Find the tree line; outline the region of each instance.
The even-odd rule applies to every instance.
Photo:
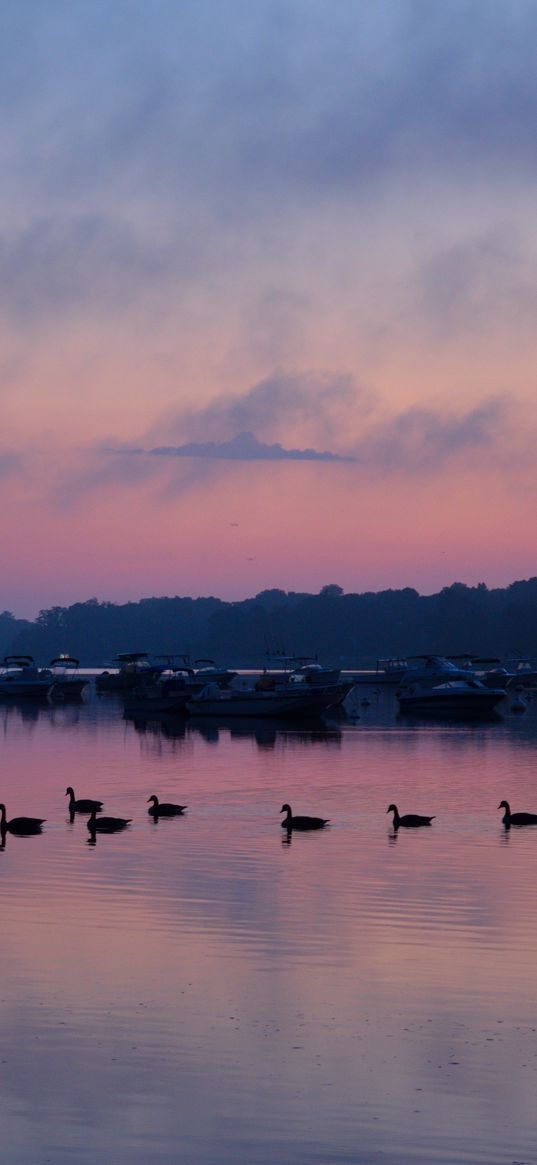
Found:
[[[84,666],[102,666],[121,651],[146,651],[153,654],[187,654],[193,659],[206,657],[231,666],[256,667],[281,655],[317,656],[323,663],[348,667],[373,667],[378,658],[428,653],[500,657],[537,655],[537,577],[492,590],[483,583],[473,587],[457,582],[427,597],[410,588],[347,594],[336,584],[327,584],[316,594],[270,589],[242,601],[230,602],[213,597],[175,597],[147,598],[124,605],[93,599],[68,606],[41,610],[35,621],[16,619],[8,610],[0,614],[0,656],[10,653],[32,654],[41,664],[65,651],[79,658]]]

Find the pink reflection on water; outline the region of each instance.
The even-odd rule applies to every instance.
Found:
[[[502,1161],[508,1148],[522,1158],[532,1136],[537,1043],[532,1024],[536,959],[534,865],[537,831],[504,831],[496,807],[503,794],[518,808],[534,808],[533,765],[537,725],[405,728],[388,717],[367,728],[334,725],[328,733],[286,730],[205,733],[185,724],[177,736],[155,724],[142,731],[122,719],[119,705],[101,700],[60,718],[51,708],[32,714],[3,710],[4,794],[9,814],[37,811],[48,820],[42,838],[9,838],[1,858],[3,952],[3,1047],[9,1070],[2,1089],[14,1161],[23,1160],[43,1133],[55,1160],[83,1151],[95,1162],[112,1149],[118,1161],[171,1160],[178,1147],[193,1161],[272,1161],[276,1152],[303,1163],[315,1152],[365,1163],[381,1148],[386,1160]],[[69,783],[80,796],[102,796],[106,811],[133,817],[131,830],[88,847],[84,818],[68,821],[64,792]],[[278,808],[288,798],[296,811],[331,816],[330,829],[283,843]],[[393,835],[385,808],[395,796],[402,811],[435,812],[431,829]],[[190,805],[184,819],[154,824],[147,813],[147,795],[152,792]]]

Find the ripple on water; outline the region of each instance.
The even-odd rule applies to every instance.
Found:
[[[210,739],[192,728],[179,737],[124,725],[113,703],[80,708],[77,718],[8,719],[5,737],[7,810],[38,812],[48,819],[41,838],[8,838],[0,859],[2,894],[2,1061],[0,1075],[4,1142],[10,1144],[10,1165],[78,1160],[136,1165],[183,1160],[189,1165],[353,1162],[466,1164],[532,1160],[537,1051],[534,1011],[537,830],[504,831],[495,806],[506,795],[517,808],[534,808],[533,779],[537,718],[521,729],[409,728],[374,722],[365,731],[235,734],[223,729]],[[103,796],[107,812],[133,816],[131,829],[89,845],[85,820],[65,817],[64,789],[69,783],[83,796]],[[333,824],[321,834],[284,836],[277,811],[287,799],[297,811],[329,815]],[[385,809],[394,798],[403,810],[437,814],[431,829],[393,834]],[[147,795],[154,793],[190,805],[184,819],[154,824],[147,816]]]

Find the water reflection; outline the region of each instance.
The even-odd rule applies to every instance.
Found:
[[[238,718],[220,720],[216,718],[206,717],[202,719],[190,720],[183,716],[153,716],[149,718],[124,714],[124,719],[130,722],[136,731],[142,734],[162,735],[170,739],[184,740],[198,736],[211,745],[217,745],[222,737],[228,736],[232,739],[253,739],[260,748],[274,748],[277,741],[287,740],[302,744],[339,744],[341,739],[341,730],[337,725],[313,724],[311,720],[305,722],[272,719]]]
[[[123,719],[131,724],[139,734],[151,733],[164,736],[172,740],[184,740],[186,736],[186,721],[184,717],[178,716],[173,717],[168,714],[159,715],[155,714],[145,717],[138,713],[134,714],[123,711]]]
[[[264,1165],[340,1161],[356,1165],[426,1161],[446,1165],[533,1160],[535,1139],[534,1094],[537,1077],[535,1007],[537,830],[505,830],[498,820],[497,802],[507,794],[512,804],[533,807],[537,724],[534,701],[524,716],[493,725],[404,725],[380,698],[361,710],[360,721],[304,729],[282,724],[216,725],[216,738],[204,725],[181,722],[179,737],[162,724],[124,721],[118,700],[88,701],[75,720],[56,721],[44,708],[30,724],[12,708],[3,742],[3,796],[14,814],[36,804],[48,821],[39,842],[11,837],[2,855],[2,1019],[4,1074],[0,1074],[0,1099],[10,1164],[113,1160],[121,1165],[184,1162],[188,1165]],[[66,820],[65,787],[72,786],[105,802],[106,814],[132,816],[132,829],[105,837],[88,836],[85,819]],[[331,818],[331,829],[297,836],[281,829],[278,810],[285,799]],[[386,807],[394,798],[403,807],[437,812],[432,829],[386,831]],[[162,800],[190,805],[182,825],[154,824],[146,801],[156,787]]]
[[[20,840],[34,838],[43,833],[42,824],[28,826],[21,828],[9,828],[11,827],[0,828],[0,851],[4,851],[6,847],[6,839],[8,834]]]

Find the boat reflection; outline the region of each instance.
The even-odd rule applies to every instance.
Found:
[[[11,721],[12,723],[19,722],[32,726],[40,722],[47,721],[53,728],[63,728],[70,725],[78,724],[84,707],[84,701],[63,703],[58,705],[20,700],[13,698],[7,703],[2,703],[0,710],[1,721],[5,730]]]
[[[464,726],[470,729],[474,726],[485,725],[501,725],[504,717],[494,709],[487,711],[481,710],[470,715],[466,715],[459,711],[451,713],[447,710],[437,710],[425,711],[421,708],[420,711],[413,712],[409,710],[399,712],[395,719],[397,724],[417,728],[422,727],[426,728],[432,725],[459,727]]]
[[[154,713],[150,716],[124,712],[123,719],[131,724],[139,734],[150,733],[154,735],[161,735],[170,739],[181,740],[186,738],[186,720],[182,717]]]
[[[289,743],[340,745],[342,733],[338,727],[333,725],[329,727],[323,724],[312,725],[311,721],[293,721],[292,725],[287,721],[245,718],[237,718],[230,722],[206,719],[187,723],[188,735],[202,737],[207,743],[216,743],[225,736],[232,740],[245,739],[253,739],[260,748],[273,748],[278,741]]]
[[[273,748],[278,740],[288,743],[337,745],[341,743],[342,733],[338,724],[307,721],[293,721],[246,717],[228,720],[209,717],[193,721],[177,716],[153,716],[149,718],[125,713],[123,718],[132,725],[137,733],[178,740],[193,740],[198,737],[209,744],[217,744],[222,738],[252,740],[261,748]]]

